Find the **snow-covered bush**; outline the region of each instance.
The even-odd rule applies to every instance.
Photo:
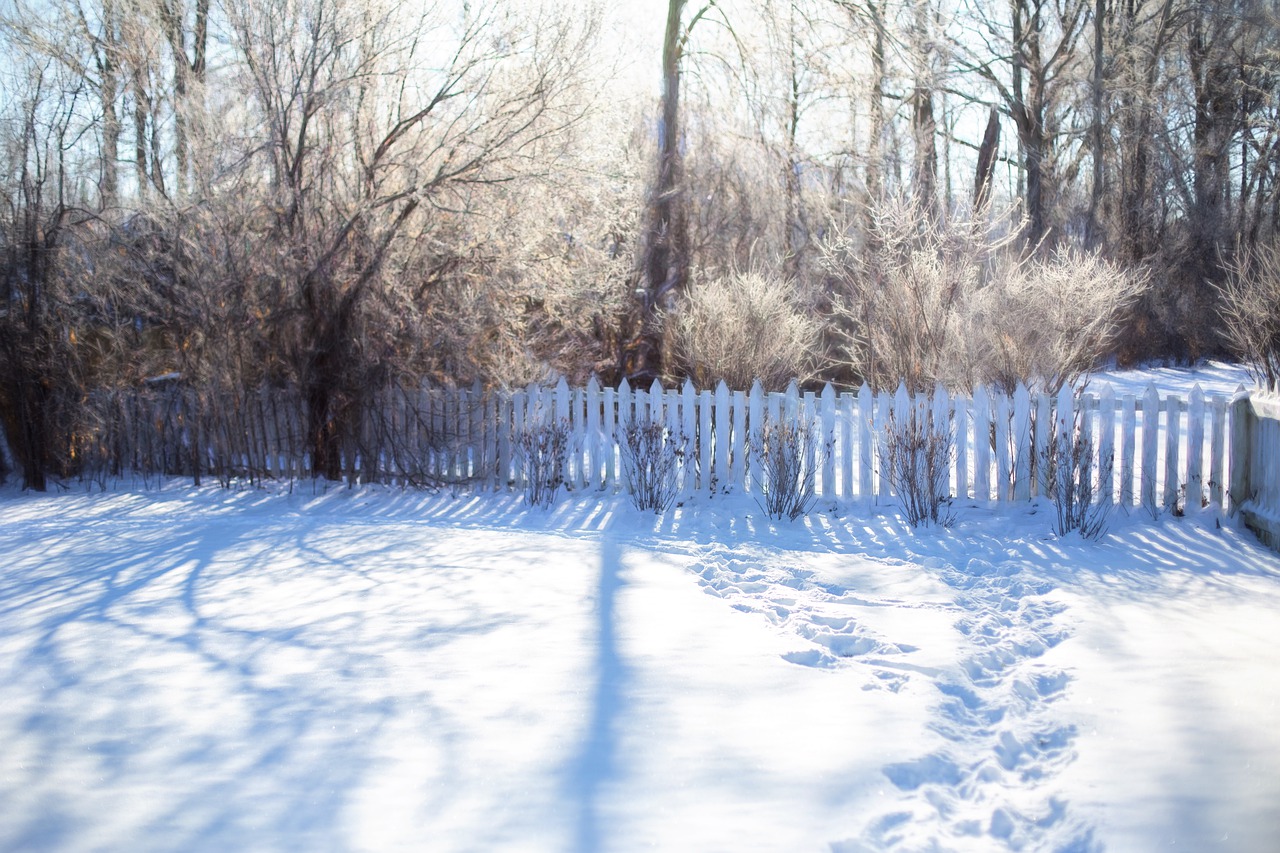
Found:
[[[1228,280],[1220,289],[1225,336],[1229,345],[1244,362],[1258,385],[1273,392],[1280,391],[1280,245],[1260,247],[1244,255],[1232,266]]]
[[[563,483],[563,475],[570,434],[569,426],[563,419],[528,427],[520,434],[518,444],[520,462],[524,476],[525,498],[531,505],[547,508],[554,502],[557,490]]]
[[[877,388],[892,388],[902,381],[913,390],[931,389],[936,383],[962,391],[993,383],[1011,393],[1019,381],[1032,390],[1056,391],[1093,367],[1096,359],[1112,352],[1123,314],[1145,288],[1148,280],[1094,254],[1065,250],[1033,255],[1019,248],[1020,223],[1010,215],[936,220],[910,202],[887,202],[872,212],[871,233],[861,240],[836,224],[823,241],[823,262],[830,277],[833,303],[831,337],[837,342],[835,358],[854,374]]]
[[[816,468],[824,461],[827,450],[816,431],[811,426],[768,420],[750,446],[756,470],[762,472],[761,490],[763,498],[761,506],[770,518],[793,520],[809,512],[816,502],[815,481]]]
[[[1056,509],[1054,531],[1061,536],[1077,530],[1083,538],[1097,540],[1105,533],[1111,501],[1103,485],[1110,482],[1114,455],[1095,459],[1094,441],[1081,427],[1078,413],[1071,429],[1061,432],[1046,444],[1040,461],[1045,473],[1046,492]]]
[[[935,424],[932,414],[913,408],[908,418],[900,419],[891,411],[886,428],[885,447],[889,479],[904,515],[913,527],[930,524],[949,527],[955,517],[951,514],[950,466],[955,450],[954,436],[949,424]]]
[[[667,320],[682,368],[700,387],[709,388],[721,380],[735,390],[747,390],[757,378],[766,389],[784,388],[790,381],[807,377],[811,369],[811,358],[819,343],[820,325],[808,309],[794,282],[756,272],[737,273],[699,283],[690,290],[680,306]]]
[[[679,491],[678,477],[680,460],[684,456],[686,444],[684,436],[674,436],[666,425],[644,418],[631,421],[616,430],[623,468],[631,500],[638,509],[661,513],[671,506]]]

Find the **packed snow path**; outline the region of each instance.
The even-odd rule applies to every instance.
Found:
[[[811,642],[813,646],[783,655],[793,663],[824,668],[858,664],[872,676],[863,688],[897,691],[912,678],[926,680],[940,695],[929,727],[947,740],[945,746],[921,757],[884,767],[884,773],[899,790],[913,794],[910,802],[875,820],[866,835],[873,849],[892,850],[925,832],[946,849],[990,849],[994,840],[1016,850],[1090,850],[1092,830],[1071,818],[1053,788],[1055,771],[1073,757],[1074,725],[1055,717],[1058,699],[1072,680],[1066,671],[1038,663],[1044,652],[1060,643],[1068,633],[1055,619],[1064,607],[1049,598],[1054,586],[1030,577],[1013,562],[998,566],[973,558],[962,572],[935,560],[931,571],[956,592],[954,606],[929,605],[930,609],[955,611],[955,628],[964,636],[955,665],[939,669],[916,666],[909,657],[918,647],[870,632],[850,611],[867,606],[914,607],[906,601],[872,601],[841,586],[815,580],[811,571],[761,565],[758,559],[740,559],[724,548],[715,548],[694,568],[708,592],[729,601],[735,609],[753,612]],[[900,829],[910,823],[910,836]]]
[[[1280,560],[1216,517],[1119,519],[1101,544],[1051,536],[1043,511],[963,507],[954,530],[911,532],[890,508],[828,506],[793,524],[771,524],[751,501],[719,498],[678,508],[659,518],[632,510],[622,497],[572,496],[545,513],[510,498],[348,490],[277,493],[176,487],[160,492],[0,497],[0,849],[18,851],[124,850],[741,851],[1213,850],[1270,853],[1280,832],[1280,617]]]

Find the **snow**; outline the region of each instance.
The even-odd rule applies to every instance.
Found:
[[[0,713],[0,850],[1028,850],[1269,849],[1280,830],[1280,735],[1277,731],[1280,564],[1218,516],[1119,519],[1102,543],[1052,537],[1044,506],[963,508],[953,530],[910,532],[893,507],[827,506],[794,524],[769,522],[747,498],[705,498],[655,518],[615,496],[570,495],[548,512],[528,509],[517,497],[412,493],[383,489],[222,490],[171,484],[163,491],[0,497],[0,678],[6,686]]]
[[[1100,543],[1053,536],[1047,504],[959,506],[953,529],[911,531],[893,505],[825,501],[795,523],[769,521],[750,497],[701,496],[656,517],[611,494],[574,492],[543,512],[512,495],[286,486],[222,490],[171,482],[153,492],[129,487],[41,496],[0,488],[0,850],[11,851],[882,851],[1113,850],[1273,851],[1280,829],[1280,559],[1220,513],[1117,515]]]
[[[1105,371],[1091,376],[1085,389],[1091,393],[1098,393],[1106,383],[1112,386],[1117,397],[1130,394],[1140,398],[1153,383],[1163,396],[1173,395],[1187,400],[1195,384],[1199,385],[1206,396],[1217,395],[1231,398],[1239,388],[1252,389],[1256,384],[1242,365],[1212,360],[1207,360],[1188,366],[1149,365],[1141,368],[1121,371]]]

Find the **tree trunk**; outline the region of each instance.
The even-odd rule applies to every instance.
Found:
[[[679,120],[680,66],[683,43],[682,15],[685,0],[669,0],[662,64],[663,78],[662,116],[659,131],[658,172],[650,201],[641,280],[637,295],[640,301],[640,327],[638,335],[627,346],[623,356],[622,373],[635,380],[650,381],[662,374],[664,349],[660,316],[663,311],[674,308],[677,296],[686,285],[688,277],[687,221],[683,194]]]

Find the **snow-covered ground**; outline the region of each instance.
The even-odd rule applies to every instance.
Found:
[[[770,522],[749,497],[700,497],[655,518],[616,495],[573,493],[547,512],[528,508],[518,496],[357,488],[196,489],[176,481],[163,488],[38,496],[0,490],[0,851],[833,851],[1276,851],[1280,824],[1280,559],[1219,514],[1116,516],[1101,543],[1053,536],[1046,504],[961,506],[952,530],[910,531],[893,506],[827,502],[796,523]],[[1230,366],[1208,365],[1198,372],[1100,377],[1137,394],[1154,378],[1169,392],[1231,392],[1246,376]]]
[[[1112,385],[1117,397],[1127,394],[1141,396],[1153,383],[1164,396],[1170,394],[1186,399],[1198,383],[1204,394],[1232,397],[1239,387],[1253,388],[1255,383],[1244,367],[1238,364],[1209,360],[1190,366],[1149,366],[1125,371],[1104,371],[1092,377],[1087,385],[1087,392],[1098,393],[1105,384]]]
[[[1053,537],[1044,507],[963,508],[953,530],[910,532],[892,507],[826,506],[794,524],[769,522],[749,499],[705,498],[656,518],[613,496],[571,495],[548,512],[528,509],[519,498],[373,490],[220,491],[171,483],[164,491],[39,496],[0,493],[0,849],[66,851],[384,850],[521,851],[1223,850],[1272,852],[1280,832],[1280,560],[1217,516],[1118,518],[1102,543]]]

